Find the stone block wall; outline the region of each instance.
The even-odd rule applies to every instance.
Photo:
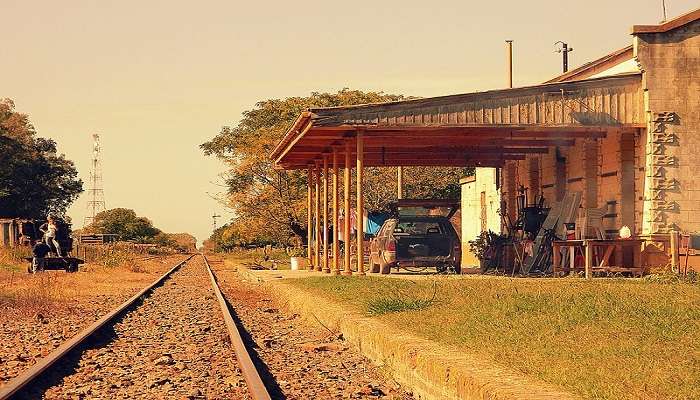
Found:
[[[645,141],[645,152],[646,164],[644,180],[643,234],[664,233],[674,230],[685,232],[700,232],[700,185],[698,170],[700,163],[700,21],[696,21],[666,32],[635,34],[634,39],[634,54],[643,72],[643,86],[648,123]]]

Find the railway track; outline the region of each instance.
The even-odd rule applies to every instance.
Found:
[[[153,395],[194,399],[214,396],[266,400],[271,398],[252,360],[208,261],[204,255],[191,255],[173,267],[138,293],[58,347],[48,355],[0,388],[0,400],[15,398],[88,398],[97,396],[111,398]],[[201,284],[208,279],[210,286]]]

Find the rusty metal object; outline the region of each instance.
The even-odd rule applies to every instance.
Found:
[[[0,388],[0,400],[8,399],[14,394],[29,384],[40,375],[65,356],[72,350],[83,342],[101,328],[113,320],[133,304],[140,298],[167,279],[170,275],[196,255],[192,254],[169,270],[148,286],[107,314],[62,344],[48,355],[40,360],[30,368],[26,370],[21,374],[8,382],[4,387]]]
[[[213,289],[219,302],[229,334],[232,346],[235,352],[240,367],[250,393],[254,400],[270,400],[271,398],[246,348],[237,326],[236,326],[225,299],[222,294],[215,277],[206,257],[202,254],[209,275],[211,280]]]

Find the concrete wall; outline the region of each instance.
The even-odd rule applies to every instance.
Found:
[[[500,233],[501,223],[498,212],[500,205],[500,194],[496,187],[496,168],[475,168],[475,176],[461,179],[461,230],[462,252],[462,267],[478,266],[479,262],[469,250],[469,241],[473,240],[482,232],[482,228]]]
[[[648,117],[648,135],[645,148],[646,166],[644,201],[643,233],[647,234],[664,233],[674,230],[685,232],[700,232],[700,184],[698,180],[698,167],[700,163],[700,21],[695,21],[667,32],[638,34],[634,36],[634,54],[643,72],[642,86],[645,91],[645,106]]]

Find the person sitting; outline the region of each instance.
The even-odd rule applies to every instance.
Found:
[[[44,270],[46,261],[45,258],[47,254],[51,251],[50,247],[45,243],[39,240],[34,246],[32,250],[33,255],[32,264],[32,272],[34,273],[39,272]]]

